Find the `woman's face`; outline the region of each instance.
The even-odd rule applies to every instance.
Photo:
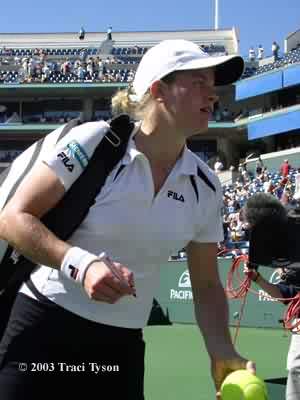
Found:
[[[165,99],[165,105],[172,118],[175,123],[177,129],[183,131],[186,137],[208,130],[208,123],[214,108],[214,103],[218,100],[215,89],[214,80],[214,71],[211,67],[207,69],[182,71],[178,71],[175,75],[174,81],[168,85],[167,93]]]

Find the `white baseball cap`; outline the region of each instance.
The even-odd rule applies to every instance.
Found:
[[[200,47],[191,41],[183,40],[165,40],[149,49],[142,58],[137,68],[133,82],[133,89],[138,100],[140,100],[154,82],[159,80],[169,74],[175,71],[184,70],[201,69],[215,67],[215,85],[217,86],[230,84],[238,80],[241,76],[244,70],[244,61],[242,57],[236,55],[226,56],[212,56],[200,49]]]

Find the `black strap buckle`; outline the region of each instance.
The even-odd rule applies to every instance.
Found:
[[[110,129],[105,136],[106,139],[115,147],[119,147],[121,143],[121,140],[119,136],[110,128]],[[110,133],[111,134],[112,137],[109,137]]]

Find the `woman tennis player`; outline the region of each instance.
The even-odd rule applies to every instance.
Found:
[[[86,389],[86,395],[110,393],[110,399],[144,400],[144,346],[142,330],[147,323],[159,277],[159,268],[176,249],[186,249],[195,306],[195,314],[209,354],[213,379],[218,390],[225,376],[233,370],[247,368],[255,372],[254,364],[240,356],[233,346],[228,327],[228,306],[217,268],[217,244],[223,237],[221,216],[222,198],[220,182],[212,170],[186,147],[186,140],[193,135],[206,131],[211,113],[217,100],[216,86],[230,84],[239,79],[243,71],[243,59],[238,56],[211,57],[193,43],[185,40],[166,40],[151,48],[143,57],[137,69],[132,88],[117,93],[112,100],[113,110],[130,113],[137,122],[131,136],[125,156],[109,176],[104,187],[84,220],[67,243],[61,241],[40,222],[40,217],[56,205],[73,183],[75,178],[67,166],[73,164],[76,171],[80,157],[69,149],[75,141],[81,154],[89,156],[95,132],[103,137],[109,126],[104,122],[87,123],[74,128],[54,150],[50,150],[23,183],[0,215],[0,236],[11,244],[22,254],[38,263],[39,267],[31,274],[31,284],[26,283],[22,287],[13,308],[7,328],[0,346],[0,386],[1,400],[60,398],[60,391],[66,386],[69,399],[76,397],[80,388]],[[117,366],[114,372],[96,373],[89,367],[94,364],[106,366]],[[42,364],[46,369],[39,374],[31,369]],[[43,382],[45,392],[41,398],[40,386]],[[61,156],[62,151],[68,158],[67,164]],[[56,385],[63,376],[61,389]]]

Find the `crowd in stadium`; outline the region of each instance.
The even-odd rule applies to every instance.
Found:
[[[223,220],[224,233],[225,241],[223,246],[227,247],[229,242],[231,248],[237,242],[248,241],[247,225],[243,219],[241,211],[249,197],[256,193],[262,192],[272,194],[287,208],[296,206],[299,202],[300,196],[300,170],[299,166],[290,165],[287,158],[280,167],[279,171],[270,171],[265,167],[261,158],[258,158],[256,165],[256,170],[255,174],[251,174],[247,169],[247,163],[239,165],[238,177],[235,183],[223,185],[223,192],[224,207]]]
[[[4,66],[0,72],[0,83],[64,83],[87,82],[131,82],[135,71],[128,66],[128,64],[137,64],[137,59],[123,60],[112,55],[102,58],[96,55],[90,57],[84,49],[80,56],[60,58],[61,59],[47,58],[47,53],[39,49],[32,55],[26,55],[23,57],[16,55],[10,58],[3,58],[0,63]]]
[[[298,45],[290,51],[286,53],[282,54],[279,53],[279,46],[277,42],[273,42],[272,47],[272,58],[269,63],[265,63],[262,65],[258,65],[254,62],[264,59],[264,50],[261,45],[257,48],[257,53],[253,47],[250,48],[248,58],[249,63],[246,67],[242,78],[247,78],[256,75],[274,70],[280,68],[296,63],[300,63],[300,43],[296,44]]]
[[[64,49],[56,48],[15,49],[3,47],[0,51],[0,84],[15,83],[21,84],[28,83],[65,83],[88,82],[101,82],[105,83],[122,82],[131,82],[133,79],[135,68],[143,54],[147,51],[147,47],[141,47],[136,45],[129,47],[112,47],[109,55],[102,58],[98,48],[72,48]],[[300,43],[296,48],[285,54],[279,56],[279,45],[274,41],[272,45],[272,53],[275,59],[269,63],[260,66],[255,64],[256,60],[262,60],[265,56],[263,47],[259,45],[257,51],[252,47],[249,50],[249,54],[248,59],[249,63],[246,67],[242,78],[245,78],[298,62],[300,61]],[[226,54],[225,47],[212,44],[199,46],[208,53],[216,55]],[[135,65],[134,69],[131,65]]]
[[[238,168],[238,174],[237,178],[234,182],[223,185],[223,218],[224,240],[219,246],[219,255],[233,257],[243,251],[247,252],[249,244],[249,233],[247,225],[242,216],[242,208],[250,197],[257,193],[268,193],[274,196],[287,208],[292,208],[300,204],[300,170],[299,166],[291,165],[287,159],[283,162],[278,171],[269,171],[259,156],[256,165],[256,170],[254,174],[248,171],[246,162],[240,164]],[[174,260],[185,258],[184,248],[175,255],[170,258]],[[222,164],[218,159],[215,164],[215,172],[220,172],[223,168],[218,169]]]

